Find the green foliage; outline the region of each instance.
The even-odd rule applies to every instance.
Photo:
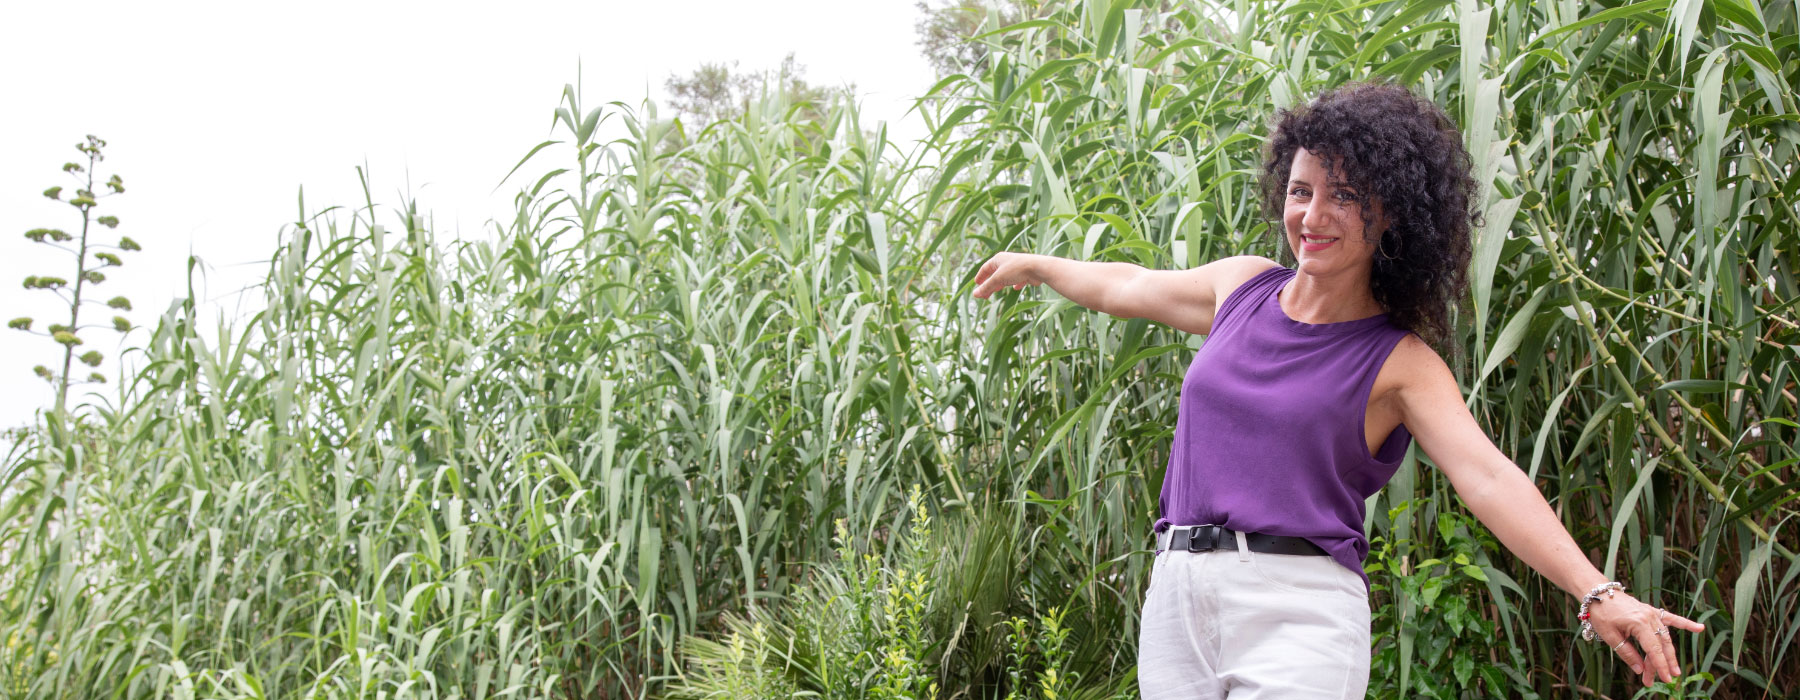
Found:
[[[1129,688],[1148,544],[1182,375],[1200,338],[1082,311],[1039,290],[978,304],[967,297],[975,265],[999,248],[1182,268],[1234,253],[1278,254],[1252,182],[1269,111],[1348,79],[1397,79],[1457,114],[1487,193],[1456,372],[1479,422],[1540,486],[1582,549],[1637,596],[1707,622],[1707,634],[1675,637],[1694,694],[1741,698],[1800,686],[1792,645],[1800,599],[1796,513],[1796,237],[1795,17],[1792,3],[1239,3],[1231,7],[1095,2],[1047,4],[1019,26],[981,26],[982,69],[946,77],[918,105],[932,135],[922,144],[893,144],[836,96],[810,114],[773,90],[727,120],[677,139],[653,106],[586,103],[570,88],[555,112],[558,133],[519,163],[515,211],[479,240],[442,242],[410,206],[302,210],[270,262],[263,306],[250,320],[203,333],[192,301],[157,318],[127,398],[80,434],[54,416],[7,455],[0,535],[11,557],[0,581],[0,633],[22,650],[0,680],[19,697],[648,697],[687,672],[684,641],[742,635],[726,666],[758,665],[749,694],[912,686],[924,668],[943,695],[1028,692],[1094,697]],[[1375,688],[1418,687],[1404,669],[1427,663],[1435,693],[1485,693],[1505,675],[1509,695],[1630,697],[1633,679],[1603,646],[1573,644],[1573,600],[1495,548],[1468,521],[1439,532],[1441,516],[1463,512],[1451,485],[1424,459],[1410,459],[1369,507],[1386,616],[1404,615],[1406,594],[1456,618],[1377,618],[1384,645]],[[930,507],[937,572],[909,594],[891,575],[907,566],[882,538],[905,527],[913,484]],[[1057,608],[1061,662],[1048,660],[1048,623],[1030,601]],[[600,119],[616,119],[628,136],[599,143]],[[864,569],[829,564],[846,539]],[[819,663],[841,643],[864,663]],[[1484,629],[1492,645],[1456,668]]]
[[[1435,698],[1538,697],[1521,671],[1527,665],[1517,646],[1494,644],[1499,632],[1497,624],[1482,612],[1489,606],[1489,556],[1498,546],[1472,517],[1459,513],[1442,513],[1436,517],[1435,540],[1418,544],[1407,536],[1374,538],[1364,570],[1371,577],[1374,649],[1370,693],[1378,697],[1410,696]],[[1398,520],[1429,503],[1409,500],[1388,511],[1389,520]]]
[[[1119,682],[1078,690],[1082,675],[1068,669],[1076,663],[1066,609],[1030,610],[992,623],[987,633],[1003,633],[1008,647],[991,667],[970,667],[969,662],[982,656],[955,654],[955,646],[983,643],[967,636],[971,601],[961,600],[951,571],[958,565],[954,553],[975,543],[967,535],[1004,528],[1005,510],[988,510],[947,532],[937,531],[917,487],[909,497],[911,516],[905,528],[885,539],[886,552],[859,551],[849,531],[839,521],[836,558],[797,585],[783,603],[745,618],[728,617],[722,637],[690,636],[684,644],[684,669],[667,691],[672,698],[749,697],[787,697],[793,693],[808,693],[824,699],[943,697],[946,680],[960,693],[1013,700],[1118,696]],[[1010,601],[1021,608],[1034,605],[1027,595]]]
[[[824,106],[835,97],[846,97],[854,94],[853,85],[838,89],[808,84],[804,77],[805,69],[790,52],[776,69],[746,72],[739,70],[737,63],[705,63],[693,73],[686,76],[671,75],[664,84],[671,97],[671,107],[690,121],[688,128],[696,132],[713,123],[740,119],[752,103],[772,94],[802,110],[796,121],[817,123],[825,118]]]

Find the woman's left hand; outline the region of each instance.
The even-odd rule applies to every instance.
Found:
[[[1672,681],[1681,674],[1672,637],[1672,629],[1677,628],[1692,632],[1704,631],[1704,625],[1644,603],[1621,591],[1610,598],[1603,598],[1589,607],[1589,620],[1597,636],[1611,647],[1640,677],[1646,688],[1655,680]]]

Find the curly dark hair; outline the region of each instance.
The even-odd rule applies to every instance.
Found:
[[[1348,184],[1364,201],[1378,200],[1389,224],[1380,237],[1370,283],[1374,298],[1387,312],[1392,322],[1442,350],[1452,335],[1452,313],[1465,294],[1472,246],[1470,229],[1480,222],[1477,184],[1471,174],[1471,160],[1456,126],[1438,105],[1393,84],[1350,83],[1324,93],[1307,105],[1278,111],[1268,143],[1260,184],[1266,213],[1276,221],[1277,237],[1285,243],[1280,222],[1294,154],[1302,147],[1326,163],[1332,177]],[[1363,206],[1364,224],[1374,225],[1375,208]]]

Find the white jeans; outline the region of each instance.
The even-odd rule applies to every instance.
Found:
[[[1361,578],[1328,556],[1283,555],[1249,552],[1240,534],[1236,548],[1207,552],[1163,551],[1156,556],[1142,612],[1138,680],[1143,700],[1265,700],[1275,698],[1363,698],[1367,687],[1371,652],[1368,596]]]

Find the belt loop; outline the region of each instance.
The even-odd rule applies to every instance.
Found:
[[[1246,562],[1250,560],[1250,551],[1247,544],[1246,535],[1243,531],[1235,531],[1239,561]]]

